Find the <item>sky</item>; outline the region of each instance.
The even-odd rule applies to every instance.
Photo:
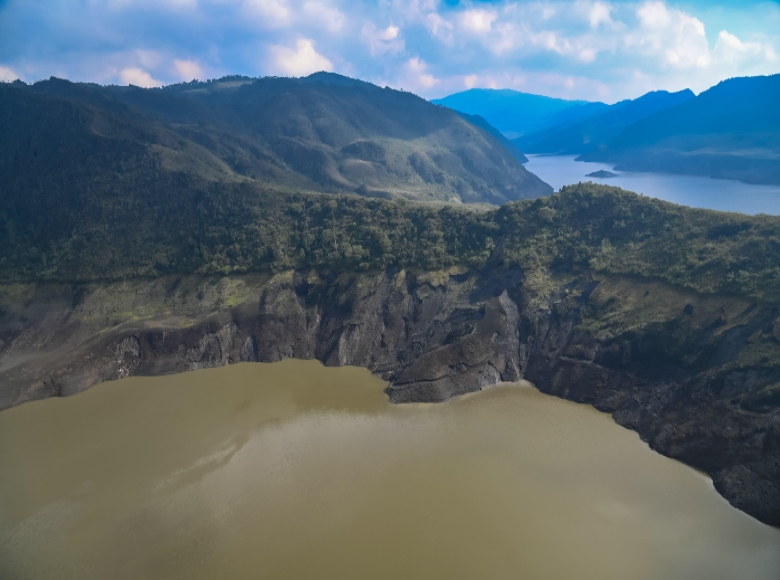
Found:
[[[503,88],[570,99],[598,100],[610,103],[660,89],[675,90],[690,88],[698,93],[729,77],[780,73],[780,1],[571,0],[499,1],[462,0],[21,0],[0,0],[0,81],[19,79],[31,82],[52,76],[104,84],[131,84],[148,87],[233,74],[253,76],[303,76],[323,69],[435,98],[476,87]]]

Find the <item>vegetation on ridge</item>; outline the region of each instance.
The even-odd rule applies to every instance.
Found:
[[[479,128],[447,108],[436,106],[414,95],[327,73],[319,73],[302,79],[229,77],[208,83],[193,82],[156,89],[91,85],[53,79],[29,85],[22,83],[0,84],[0,177],[12,190],[9,195],[20,195],[48,180],[68,179],[70,190],[111,186],[126,191],[127,181],[180,172],[210,182],[254,182],[283,192],[355,193],[368,197],[497,204],[550,193],[553,189],[522,167],[522,155],[509,143],[482,121]]]
[[[724,291],[775,302],[780,294],[780,268],[776,259],[780,245],[780,216],[750,216],[687,208],[610,187],[587,183],[566,187],[560,194],[505,205],[490,211],[344,196],[281,193],[265,190],[252,183],[193,183],[181,174],[178,179],[149,180],[133,195],[88,195],[71,204],[36,205],[33,197],[15,201],[0,209],[0,281],[79,281],[182,274],[220,274],[314,268],[366,271],[397,267],[435,270],[458,264],[472,268],[520,266],[523,270],[588,268],[600,272],[652,277],[704,292]]]

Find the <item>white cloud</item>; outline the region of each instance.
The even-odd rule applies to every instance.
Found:
[[[147,68],[153,68],[159,65],[162,59],[160,54],[157,51],[151,50],[138,49],[134,51],[141,66]]]
[[[302,9],[302,13],[308,21],[312,23],[316,26],[324,29],[333,34],[341,32],[347,25],[349,20],[346,15],[336,8],[320,0],[318,1],[309,1],[304,3]]]
[[[777,62],[778,56],[771,44],[759,42],[744,42],[734,35],[725,30],[721,30],[718,37],[714,50],[714,54],[716,59],[730,65],[742,65],[759,61]]]
[[[598,1],[586,6],[587,14],[587,18],[591,28],[597,28],[603,24],[612,24],[611,11],[611,7],[603,2]]]
[[[20,78],[18,74],[11,68],[6,66],[0,65],[0,82],[11,82]]]
[[[159,87],[164,84],[160,81],[155,79],[146,71],[137,67],[129,67],[122,70],[119,75],[120,79],[123,84],[133,85],[146,88]]]
[[[480,34],[484,34],[491,31],[492,23],[497,19],[498,15],[495,10],[477,9],[468,9],[458,14],[458,22],[461,28],[473,33]]]
[[[486,72],[463,76],[447,76],[437,77],[438,82],[431,91],[422,91],[426,94],[433,96],[442,96],[469,88],[479,87],[488,88],[509,88],[520,91],[571,99],[580,98],[584,95],[594,99],[604,99],[611,96],[610,87],[606,84],[586,77],[575,75],[562,75],[554,72],[542,71],[528,71],[515,68],[508,68],[497,72]]]
[[[583,47],[579,52],[577,59],[581,62],[586,63],[590,63],[596,60],[597,56],[597,52],[594,48],[588,47]]]
[[[434,11],[426,15],[424,19],[424,23],[429,32],[436,38],[448,47],[454,43],[454,27],[453,23],[447,20]]]
[[[710,53],[704,25],[700,20],[676,8],[668,8],[665,3],[655,0],[645,2],[637,11],[640,26],[639,30],[627,36],[627,45],[638,44],[641,49],[653,56],[662,55],[665,64],[677,68],[705,67],[710,64]]]
[[[701,0],[518,0],[446,2],[442,0],[91,0],[72,7],[63,2],[26,2],[14,0],[2,12],[7,20],[20,22],[20,26],[7,28],[0,77],[46,78],[51,75],[96,82],[131,82],[150,86],[220,74],[306,74],[324,68],[433,96],[469,87],[502,86],[575,98],[631,98],[650,88],[677,90],[688,86],[698,92],[727,77],[780,72],[780,6],[775,2],[747,3],[738,7],[722,3],[718,10],[704,8]]]
[[[373,23],[369,23],[363,26],[361,34],[362,40],[369,48],[370,55],[374,57],[387,54],[397,54],[403,51],[405,46],[402,38],[400,38],[400,30],[398,26],[390,25],[385,28],[377,28]]]
[[[556,11],[554,7],[547,5],[540,6],[541,14],[541,18],[546,21],[552,19],[556,15]]]
[[[421,58],[415,56],[404,61],[399,70],[395,81],[386,83],[391,86],[426,95],[430,94],[430,90],[440,84],[441,80],[433,75],[428,69],[428,64]],[[459,88],[456,90],[462,90],[462,80],[458,84]]]
[[[190,81],[196,79],[203,79],[203,71],[201,66],[197,61],[191,60],[180,60],[176,59],[174,62],[174,67],[179,78],[183,81]]]
[[[291,11],[286,0],[243,0],[243,5],[244,13],[262,27],[269,29],[282,28],[290,24],[292,17]]]
[[[333,70],[333,65],[330,60],[317,52],[311,39],[299,38],[294,49],[283,46],[272,46],[271,51],[272,59],[271,66],[276,73],[293,76],[304,76],[316,72]]]

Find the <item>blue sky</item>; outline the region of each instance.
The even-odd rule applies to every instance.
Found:
[[[780,5],[777,1],[549,0],[521,1],[431,0],[145,0],[0,0],[0,80],[23,79],[27,82],[55,76],[90,82],[155,86],[186,80],[213,78],[227,74],[300,76],[319,70],[329,70],[436,98],[473,87],[509,88],[546,95],[613,102],[657,89],[677,90],[688,87],[699,92],[727,77],[780,73]]]

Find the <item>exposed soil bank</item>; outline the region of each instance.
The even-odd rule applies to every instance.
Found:
[[[657,282],[591,274],[535,272],[525,278],[519,270],[476,272],[454,270],[420,273],[397,271],[336,276],[321,272],[286,272],[273,277],[175,278],[96,285],[0,286],[0,409],[31,400],[77,393],[99,382],[134,375],[157,375],[245,361],[275,361],[287,358],[319,359],[327,365],[365,366],[389,382],[387,393],[393,402],[440,401],[502,381],[529,380],[544,392],[587,404],[611,413],[619,424],[635,430],[655,450],[709,473],[719,491],[734,505],[766,523],[780,527],[780,348],[777,309],[722,295],[701,295]]]

